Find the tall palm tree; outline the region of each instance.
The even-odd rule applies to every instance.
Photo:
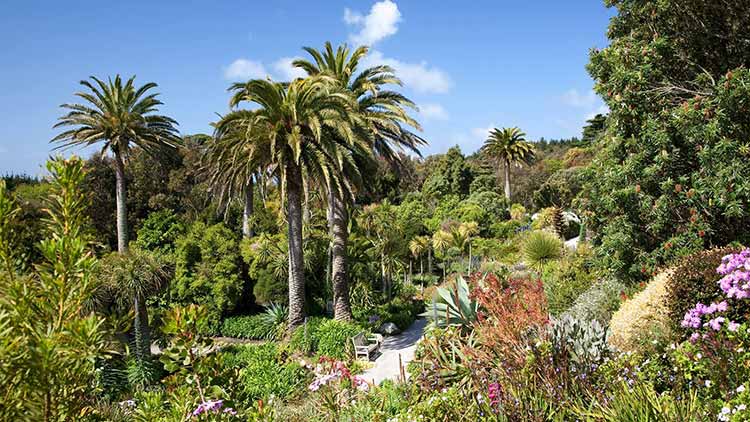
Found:
[[[493,129],[490,133],[482,148],[483,152],[490,158],[495,160],[503,165],[505,180],[505,196],[509,201],[511,197],[510,168],[512,164],[519,166],[523,164],[528,164],[534,157],[535,153],[533,145],[525,139],[526,134],[522,132],[518,127],[513,128]]]
[[[341,45],[334,51],[331,42],[326,42],[322,52],[310,47],[303,48],[312,57],[312,61],[302,60],[295,60],[293,64],[312,76],[321,75],[329,76],[337,87],[348,92],[357,101],[356,108],[360,124],[358,134],[363,138],[368,140],[369,148],[368,155],[373,154],[380,156],[398,168],[400,160],[397,150],[405,149],[419,154],[418,147],[425,144],[424,140],[406,129],[405,126],[421,129],[418,123],[408,115],[406,108],[416,109],[413,102],[399,93],[385,89],[385,85],[401,86],[401,82],[395,75],[393,69],[388,66],[377,66],[368,68],[357,74],[357,68],[361,59],[368,53],[368,48],[362,45],[352,52],[346,45]],[[349,295],[346,248],[348,240],[348,202],[346,193],[328,185],[328,212],[331,237],[331,264],[335,319],[347,320],[352,318]],[[365,159],[360,152],[354,151],[355,156],[360,160]]]
[[[337,140],[351,144],[355,142],[354,125],[352,121],[354,106],[350,96],[336,90],[329,77],[321,76],[296,80],[287,84],[264,80],[256,80],[233,84],[229,89],[233,94],[229,105],[234,108],[245,101],[258,107],[251,111],[247,124],[260,134],[261,142],[268,142],[270,162],[278,167],[281,184],[286,200],[288,234],[289,326],[291,330],[304,321],[305,290],[302,239],[302,200],[304,193],[303,172],[310,178],[321,180],[325,185],[340,186],[347,183],[340,178],[341,162],[349,159],[324,136],[324,132],[331,131]]]
[[[253,236],[251,221],[253,212],[254,190],[254,181],[267,173],[270,166],[270,143],[262,127],[252,124],[255,113],[247,110],[235,110],[222,117],[214,126],[215,130],[213,139],[208,143],[202,159],[201,167],[208,176],[208,180],[212,191],[219,201],[220,205],[227,206],[234,199],[241,199],[243,203],[242,233],[244,238],[249,238]]]
[[[452,238],[451,234],[443,230],[439,230],[434,233],[431,240],[433,250],[440,251],[442,255],[447,251],[450,246],[453,239]],[[443,281],[446,276],[446,267],[448,262],[447,257],[444,256],[443,265]]]
[[[132,150],[139,148],[150,154],[155,156],[169,148],[176,148],[181,142],[176,127],[178,122],[168,117],[156,114],[162,102],[157,99],[158,94],[148,92],[158,86],[154,83],[147,83],[139,87],[135,86],[133,76],[124,83],[118,74],[113,81],[110,77],[106,82],[95,77],[80,82],[87,90],[74,94],[87,102],[83,104],[62,104],[62,108],[70,110],[66,115],[62,116],[54,127],[71,127],[55,137],[52,142],[61,142],[63,147],[101,145],[102,152],[111,152],[114,158],[116,181],[116,195],[118,252],[125,253],[128,247],[125,165]]]
[[[430,239],[426,236],[415,236],[409,243],[409,249],[414,259],[419,259],[420,267],[420,277],[423,276],[424,271],[423,260],[423,256],[426,251],[430,248]]]

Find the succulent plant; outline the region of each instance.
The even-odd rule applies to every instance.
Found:
[[[470,329],[474,322],[476,321],[479,307],[478,303],[470,297],[470,290],[468,284],[464,278],[459,276],[456,280],[447,287],[438,287],[431,303],[426,311],[421,316],[428,318],[433,326],[438,327],[457,326],[464,330]]]
[[[599,362],[606,357],[610,353],[610,349],[606,341],[607,331],[598,321],[594,320],[587,321],[578,319],[568,315],[564,315],[563,317],[553,320],[550,325],[549,332],[553,346],[559,352],[567,352],[571,360],[579,367],[588,367]]]

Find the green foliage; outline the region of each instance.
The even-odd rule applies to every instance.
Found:
[[[325,320],[318,328],[315,333],[318,344],[318,353],[322,355],[340,359],[347,357],[351,349],[351,338],[364,330],[358,325],[353,323],[335,320]]]
[[[563,315],[569,315],[575,319],[587,321],[596,320],[601,324],[607,326],[612,315],[617,309],[620,303],[620,296],[626,290],[626,286],[620,282],[613,279],[606,278],[595,283],[587,290],[578,297],[573,304]]]
[[[32,274],[21,276],[0,267],[0,363],[0,394],[3,398],[0,414],[1,420],[74,420],[90,405],[98,388],[95,382],[95,360],[107,353],[107,336],[103,319],[85,311],[97,282],[90,273],[96,262],[91,250],[86,225],[86,198],[81,194],[80,186],[84,177],[83,165],[80,159],[72,158],[68,160],[56,159],[48,162],[47,167],[51,175],[51,194],[46,201],[47,217],[43,220],[50,236],[38,244],[43,259]],[[0,227],[6,227],[16,210],[2,189],[0,203]],[[0,232],[0,251],[15,251],[3,228]]]
[[[290,396],[300,389],[306,379],[305,369],[295,362],[286,363],[281,359],[278,347],[274,344],[234,346],[221,353],[225,355],[225,366],[232,368],[238,368],[241,387],[241,395],[245,401],[261,399],[267,399],[272,396],[283,398]]]
[[[545,231],[539,230],[530,233],[523,244],[522,251],[525,263],[533,267],[542,268],[545,264],[558,259],[562,256],[563,248],[562,242],[558,236],[552,233]]]
[[[576,413],[587,420],[607,422],[670,422],[674,421],[695,422],[705,421],[712,418],[703,406],[693,390],[679,399],[667,394],[661,395],[656,392],[653,387],[646,383],[639,383],[632,387],[623,383],[615,391],[612,399],[605,403],[595,400],[580,405]]]
[[[287,325],[288,310],[286,306],[278,304],[270,303],[266,308],[262,314],[263,320],[262,320],[267,329],[268,335],[267,339],[279,339],[284,333],[286,331]]]
[[[462,198],[468,195],[473,176],[459,147],[455,146],[448,149],[445,155],[443,155],[431,170],[424,183],[422,191],[427,198],[439,198],[450,195],[454,195]]]
[[[136,245],[145,250],[162,252],[163,253],[170,253],[174,252],[175,242],[184,232],[184,227],[176,214],[170,210],[161,210],[150,213],[138,231]]]
[[[223,320],[220,332],[222,336],[237,338],[260,340],[268,338],[269,334],[269,327],[266,321],[265,315],[257,314],[258,315],[240,316],[236,316],[228,317]]]
[[[468,284],[464,278],[460,276],[447,287],[438,287],[429,308],[421,315],[430,319],[432,325],[439,327],[457,326],[464,330],[468,330],[477,319],[479,307],[478,302],[470,297],[470,290]]]
[[[552,174],[539,188],[533,195],[535,205],[539,208],[554,207],[570,208],[573,204],[573,200],[581,191],[583,181],[583,167],[574,167],[560,170]]]
[[[672,324],[671,328],[685,336],[689,333],[685,328],[679,325],[688,310],[692,308],[698,303],[708,304],[720,301],[724,294],[719,286],[718,281],[721,277],[717,274],[716,270],[721,263],[722,258],[727,255],[740,252],[741,248],[729,246],[700,252],[687,256],[676,265],[667,282],[668,298],[667,304],[668,308],[668,317]],[[750,312],[750,305],[739,301],[732,306],[727,318],[734,320]]]
[[[750,132],[750,116],[747,112],[745,100],[750,92],[747,50],[740,48],[747,36],[748,4],[737,0],[727,3],[693,1],[683,2],[666,1],[662,2],[616,2],[618,13],[611,21],[609,47],[591,51],[588,69],[596,83],[595,88],[610,109],[605,132],[595,146],[599,153],[583,176],[586,181],[579,202],[585,210],[586,224],[595,234],[601,266],[614,271],[624,281],[644,280],[654,269],[707,247],[748,241],[747,225],[750,221],[750,169],[746,164],[747,139]]]
[[[215,326],[222,314],[235,308],[243,289],[243,280],[240,270],[241,266],[236,236],[222,224],[208,226],[201,222],[195,222],[186,234],[177,240],[175,253],[176,261],[175,279],[170,287],[171,294],[176,301],[183,304],[198,303],[205,305],[208,309],[211,325]]]
[[[307,355],[315,353],[318,349],[318,331],[321,325],[327,319],[320,317],[308,317],[305,322],[293,331],[290,338],[289,345],[292,350],[301,352]]]
[[[593,284],[597,275],[592,269],[591,258],[592,251],[580,243],[575,253],[567,255],[559,261],[550,263],[545,266],[542,277],[550,315],[557,316],[572,306],[576,299]]]

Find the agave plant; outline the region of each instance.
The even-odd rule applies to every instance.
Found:
[[[266,337],[268,340],[272,340],[280,338],[286,330],[287,326],[288,310],[286,306],[280,304],[270,303],[266,308],[263,314],[263,322],[266,327]]]
[[[463,330],[470,330],[473,324],[477,319],[479,304],[470,297],[470,290],[468,284],[464,278],[459,276],[456,280],[447,287],[439,287],[436,291],[429,309],[421,315],[428,318],[432,326],[441,328],[451,326],[455,326],[459,327]]]

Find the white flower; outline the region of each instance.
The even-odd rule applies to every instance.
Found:
[[[746,410],[747,407],[746,404],[740,404],[737,408],[738,411],[742,411]]]
[[[705,386],[708,387],[709,387],[713,384],[712,383],[710,380],[706,380],[705,382]]]
[[[745,386],[743,385],[739,385],[741,386],[737,387],[736,391],[737,393],[741,393],[745,391]]]

